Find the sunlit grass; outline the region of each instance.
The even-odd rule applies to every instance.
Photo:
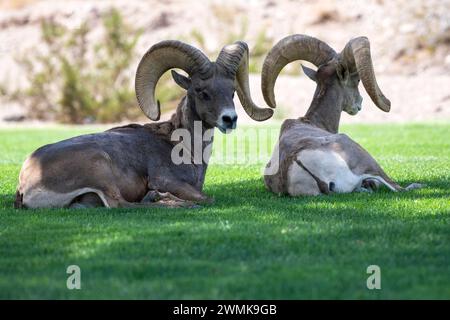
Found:
[[[450,298],[450,145],[448,125],[417,124],[413,125],[352,125],[341,128],[372,153],[392,178],[402,185],[420,181],[428,185],[424,189],[397,194],[382,190],[373,194],[354,194],[298,198],[280,197],[265,190],[260,172],[263,162],[249,165],[210,165],[204,191],[214,197],[216,203],[198,209],[154,210],[107,209],[84,210],[13,210],[12,206],[20,166],[27,154],[44,144],[83,133],[98,131],[92,127],[21,129],[0,129],[0,298],[172,298],[238,298],[251,299],[360,298],[369,299],[392,298]],[[369,291],[366,287],[366,267],[373,264],[379,265],[382,273],[382,290]],[[66,289],[66,267],[73,264],[79,265],[82,271],[82,290]],[[217,131],[216,141],[222,136]]]

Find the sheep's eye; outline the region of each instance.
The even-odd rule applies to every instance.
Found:
[[[206,92],[204,91],[202,91],[198,93],[199,98],[206,101],[212,100],[211,99],[210,95]]]
[[[360,82],[360,78],[358,74],[359,73],[355,73],[351,75],[353,80],[356,84],[359,84]]]
[[[232,97],[233,99],[235,95],[235,92],[233,90]]]

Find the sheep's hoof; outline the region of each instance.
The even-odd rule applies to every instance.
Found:
[[[353,191],[357,192],[370,193],[371,193],[374,191],[370,188],[358,187],[360,188],[357,188]]]
[[[366,179],[362,181],[362,188],[368,189],[373,191],[377,189],[378,187],[377,181],[373,179]]]
[[[147,193],[141,201],[143,203],[150,203],[159,201],[161,198],[160,193],[156,191],[152,190]]]
[[[173,208],[200,208],[200,206],[195,203],[191,201],[183,200],[177,201],[179,200],[168,199],[164,199],[157,202],[165,206]]]
[[[424,184],[417,183],[413,183],[411,184],[404,189],[407,191],[418,189],[420,189],[426,187],[426,185]]]

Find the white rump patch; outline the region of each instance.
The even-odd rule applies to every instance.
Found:
[[[297,155],[297,159],[313,174],[328,185],[332,182],[334,183],[334,192],[341,193],[348,193],[353,191],[353,190],[361,185],[361,178],[353,173],[349,168],[345,160],[336,152],[327,150],[304,150]]]
[[[321,194],[318,186],[314,178],[306,171],[294,161],[289,167],[287,175],[287,188],[289,195],[293,196],[304,195],[317,195]]]
[[[364,174],[359,176],[353,173],[348,166],[345,160],[336,152],[328,150],[303,150],[297,154],[297,159],[309,172],[329,186],[332,181],[334,184],[333,192],[340,193],[350,193],[361,187],[362,182],[366,179],[373,179],[385,185],[392,191],[396,191],[396,189],[388,183],[381,177],[368,174]],[[299,195],[316,195],[321,193],[316,181],[310,174],[294,161],[291,165],[288,172],[288,190],[289,194],[294,196]]]

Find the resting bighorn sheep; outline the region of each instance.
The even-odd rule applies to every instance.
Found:
[[[390,111],[390,102],[383,94],[377,84],[371,59],[369,43],[367,37],[359,37],[349,41],[342,52],[338,54],[325,43],[315,38],[304,35],[292,35],[283,39],[272,48],[265,59],[262,72],[262,91],[266,103],[273,108],[275,107],[274,85],[280,72],[285,65],[296,60],[305,60],[317,66],[317,71],[303,67],[305,74],[317,83],[313,99],[305,116],[298,119],[287,119],[282,125],[278,143],[272,157],[265,170],[265,183],[267,188],[276,194],[286,193],[293,196],[327,194],[331,192],[344,193],[355,191],[370,191],[382,183],[394,192],[404,189],[389,178],[370,154],[346,135],[337,133],[342,110],[354,116],[361,108],[362,99],[358,90],[358,85],[361,78],[365,89],[377,107],[386,112]],[[412,189],[421,185],[413,184],[405,189]]]
[[[135,86],[139,106],[148,118],[155,121],[160,119],[160,106],[154,95],[157,82],[164,72],[173,68],[183,69],[189,77],[171,71],[175,82],[187,91],[170,121],[141,125],[133,124],[94,134],[84,135],[41,147],[29,156],[21,169],[15,207],[41,208],[56,207],[88,207],[95,206],[118,207],[163,206],[181,206],[210,201],[202,192],[207,166],[206,158],[210,155],[211,147],[207,148],[211,141],[201,143],[203,156],[199,164],[189,163],[173,164],[171,153],[176,142],[171,141],[171,135],[177,129],[187,130],[194,136],[194,122],[202,124],[202,133],[217,126],[223,132],[236,128],[237,116],[232,98],[236,89],[244,109],[253,120],[262,121],[272,116],[273,110],[258,108],[253,102],[250,95],[248,71],[248,45],[239,41],[222,49],[216,62],[212,62],[199,50],[182,42],[169,40],[157,43],[148,50],[138,65]],[[192,152],[195,141],[187,142]]]

